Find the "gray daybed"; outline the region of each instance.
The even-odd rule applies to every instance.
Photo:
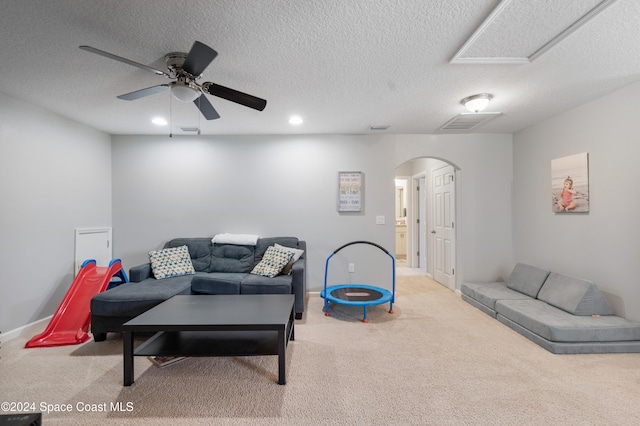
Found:
[[[462,298],[469,303],[551,352],[558,354],[613,353],[640,352],[640,324],[614,315],[612,309],[603,295],[594,283],[586,280],[548,271],[534,266],[519,263],[514,268],[507,282],[479,283],[462,283]]]

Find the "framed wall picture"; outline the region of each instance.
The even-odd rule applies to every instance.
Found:
[[[584,213],[589,212],[589,184],[588,161],[588,153],[582,153],[551,160],[552,182],[551,181],[552,198],[552,211],[559,213]]]
[[[337,208],[339,212],[360,212],[362,208],[363,178],[362,172],[356,171],[352,172],[338,172],[338,197]]]

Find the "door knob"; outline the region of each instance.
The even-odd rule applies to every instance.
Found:
[[[431,233],[434,234],[437,232],[434,230],[432,230]]]

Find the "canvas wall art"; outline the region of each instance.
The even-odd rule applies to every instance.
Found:
[[[589,187],[588,164],[588,153],[581,153],[565,157],[554,159],[551,162],[552,180],[552,211],[559,213],[584,213],[589,212]]]

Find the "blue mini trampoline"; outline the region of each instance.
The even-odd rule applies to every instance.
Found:
[[[329,302],[346,305],[363,307],[363,322],[368,322],[367,317],[367,306],[371,306],[383,304],[389,302],[389,313],[393,315],[393,306],[395,295],[395,258],[385,249],[379,245],[368,241],[355,241],[346,244],[338,248],[327,258],[325,268],[324,288],[319,295],[325,300],[324,305],[325,316],[330,316],[329,309]],[[375,286],[363,284],[338,284],[327,287],[329,263],[332,257],[344,248],[356,244],[368,244],[377,247],[389,256],[391,260],[392,276],[392,291]]]

